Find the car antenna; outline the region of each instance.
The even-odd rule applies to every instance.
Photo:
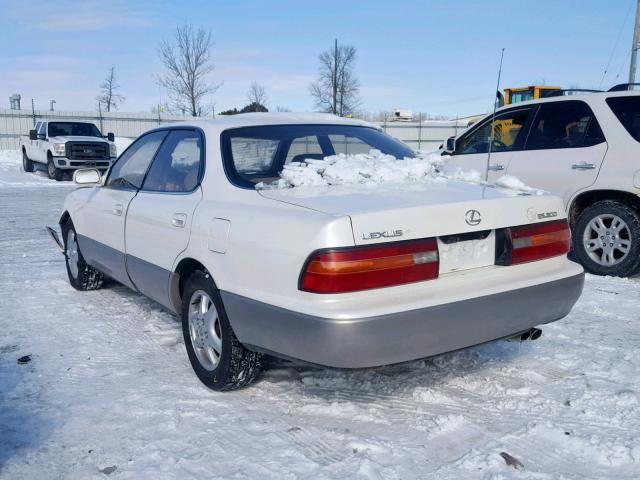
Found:
[[[492,117],[490,125],[490,135],[489,140],[487,161],[486,166],[485,181],[489,182],[488,181],[489,177],[489,173],[490,161],[492,149],[494,138],[494,131],[495,127],[494,125],[496,113],[497,105],[497,97],[498,99],[500,80],[504,54],[505,48],[503,47],[501,51],[501,55],[500,60],[498,74],[496,91],[496,95],[494,99],[494,104]]]

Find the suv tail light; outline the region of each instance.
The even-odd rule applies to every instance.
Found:
[[[503,265],[512,265],[550,258],[556,256],[565,255],[569,252],[571,244],[571,234],[569,226],[566,220],[555,221],[512,227],[505,230],[512,249],[502,256],[498,264]]]
[[[437,241],[433,238],[369,246],[320,251],[312,254],[305,265],[299,283],[300,290],[315,293],[340,293],[377,288],[438,278],[439,261]]]

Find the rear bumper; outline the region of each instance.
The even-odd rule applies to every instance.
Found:
[[[227,314],[239,340],[251,348],[320,365],[341,368],[362,368],[396,363],[433,356],[513,335],[535,326],[559,320],[568,314],[582,292],[585,277],[583,273],[554,281],[509,291],[431,307],[372,317],[353,319],[332,319],[313,316],[273,306],[227,292],[221,292]]]

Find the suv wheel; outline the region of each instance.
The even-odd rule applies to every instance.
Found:
[[[63,172],[55,166],[55,164],[52,159],[51,155],[48,155],[47,162],[47,169],[48,177],[53,180],[59,181],[62,180]]]
[[[588,272],[599,275],[607,275],[625,277],[633,274],[640,266],[640,214],[634,209],[626,204],[613,200],[603,200],[595,203],[584,210],[580,215],[574,227],[573,236],[573,248],[578,259]]]
[[[30,173],[34,171],[34,167],[33,163],[28,157],[26,153],[27,152],[23,150],[23,157],[22,162],[24,171]]]
[[[86,291],[99,289],[102,285],[104,278],[103,274],[98,270],[87,264],[80,250],[77,240],[76,231],[70,219],[62,226],[62,231],[65,247],[66,267],[70,284],[77,290]]]
[[[245,386],[254,381],[261,369],[262,355],[247,349],[238,341],[232,329],[225,312],[221,297],[210,276],[198,270],[189,277],[183,291],[181,312],[184,341],[190,362],[198,378],[209,388],[220,391],[237,389]]]

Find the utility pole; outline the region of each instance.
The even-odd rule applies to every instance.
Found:
[[[338,73],[337,71],[339,62],[338,61],[338,41],[336,37],[334,45],[334,63],[332,85],[333,89],[332,93],[333,107],[333,114],[338,114],[337,105],[337,95],[338,87],[337,83],[338,79]]]
[[[637,0],[635,22],[632,47],[631,50],[631,56],[629,76],[629,83],[635,83],[636,75],[636,61],[638,48],[640,47],[640,0]]]

